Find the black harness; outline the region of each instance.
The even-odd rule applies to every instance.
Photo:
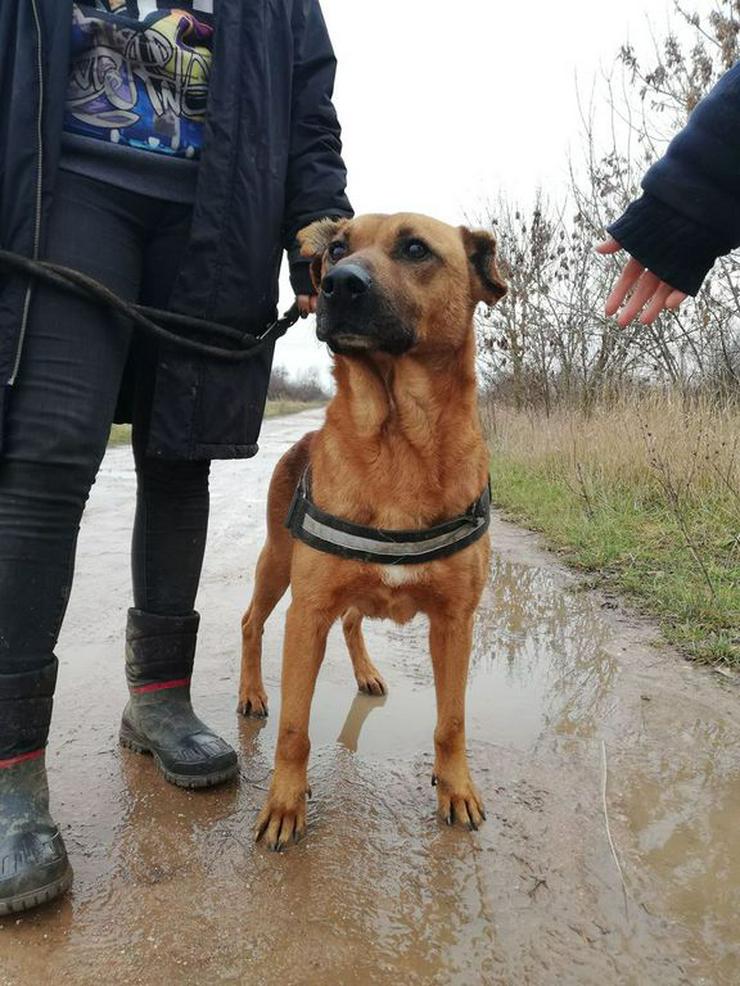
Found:
[[[489,528],[490,520],[491,494],[490,482],[480,496],[464,514],[424,530],[389,530],[370,528],[355,524],[327,513],[316,506],[311,497],[310,472],[306,470],[297,486],[285,524],[295,538],[322,552],[367,563],[390,565],[412,565],[425,563],[451,556],[479,540]]]

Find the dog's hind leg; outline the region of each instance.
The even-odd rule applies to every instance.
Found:
[[[342,620],[343,630],[359,690],[371,695],[380,696],[387,694],[388,688],[383,678],[371,660],[366,648],[362,631],[362,615],[356,608],[351,608],[344,615]]]
[[[261,671],[262,639],[265,622],[289,586],[294,540],[284,524],[296,485],[307,465],[312,434],[308,433],[285,453],[276,467],[269,487],[267,509],[267,539],[259,558],[255,575],[255,585],[251,603],[242,620],[242,656],[238,711],[245,716],[263,717],[267,715],[267,696],[264,689]]]
[[[245,716],[262,718],[268,715],[268,700],[263,683],[261,669],[263,631],[265,622],[288,588],[290,580],[291,545],[288,538],[286,545],[275,545],[270,539],[264,546],[257,565],[253,598],[242,620],[242,655],[238,707],[238,712]]]

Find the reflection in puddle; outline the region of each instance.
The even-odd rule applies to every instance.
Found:
[[[605,647],[613,635],[587,596],[566,590],[560,580],[539,569],[495,560],[489,584],[483,596],[475,625],[467,701],[471,736],[479,723],[488,742],[522,748],[535,747],[545,728],[564,735],[593,736],[598,732],[598,723],[606,708],[617,664]],[[368,624],[368,647],[381,668],[391,676],[390,695],[382,724],[366,733],[360,751],[367,755],[388,751],[384,739],[392,728],[392,746],[412,753],[429,747],[435,712],[425,618],[419,618],[404,627],[382,624]],[[314,708],[323,715],[339,701],[334,685],[320,679]],[[345,660],[337,641],[330,655],[341,662]],[[326,736],[326,729],[314,722],[315,738]],[[394,672],[402,671],[400,681]]]
[[[562,580],[540,569],[498,561],[494,567],[488,596],[484,600],[476,630],[473,666],[501,676],[506,667],[506,686],[525,692],[525,705],[536,706],[540,722],[564,734],[593,735],[596,723],[603,712],[616,668],[614,659],[604,648],[613,636],[588,597],[563,588]]]
[[[352,703],[341,731],[336,740],[350,752],[357,752],[360,734],[367,718],[373,710],[384,706],[387,700],[387,696],[379,696],[373,697],[357,693]]]

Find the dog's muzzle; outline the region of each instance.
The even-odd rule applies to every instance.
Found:
[[[356,263],[347,262],[339,264],[323,277],[317,312],[317,335],[320,341],[326,342],[335,354],[350,354],[365,351],[380,351],[397,354],[407,351],[414,342],[413,334],[407,330],[395,319],[390,316],[380,297],[370,272],[364,267]]]

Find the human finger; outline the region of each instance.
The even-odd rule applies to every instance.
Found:
[[[647,303],[653,296],[661,282],[659,278],[649,271],[645,271],[637,282],[631,296],[619,314],[617,323],[624,328],[639,314]]]
[[[620,277],[606,301],[605,311],[607,316],[612,316],[621,308],[629,292],[644,272],[643,266],[636,259],[631,258],[626,265]]]

